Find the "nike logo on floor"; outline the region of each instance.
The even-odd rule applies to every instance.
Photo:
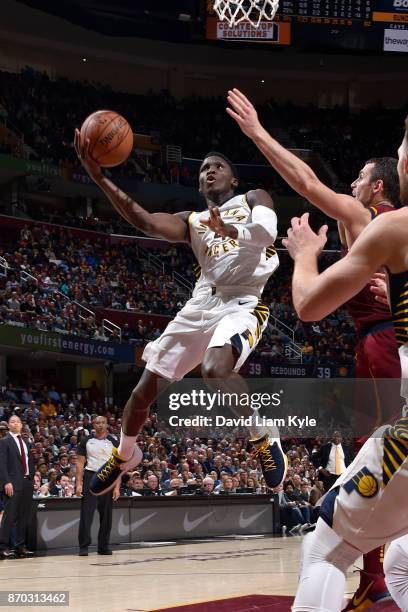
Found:
[[[48,527],[48,518],[46,518],[42,526],[41,531],[41,537],[45,542],[49,542],[57,537],[66,531],[71,527],[80,521],[79,517],[75,519],[58,527],[52,528]]]
[[[185,531],[189,532],[196,528],[197,526],[203,522],[213,514],[214,514],[214,510],[202,516],[197,519],[191,521],[188,516],[188,511],[186,514],[184,518],[183,526]]]

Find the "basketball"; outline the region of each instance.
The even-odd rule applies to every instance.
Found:
[[[132,150],[133,144],[133,132],[126,119],[114,111],[104,110],[100,110],[89,115],[82,125],[80,132],[82,141],[90,139],[90,147],[89,152],[92,158],[103,167],[114,167],[124,162],[129,156]]]

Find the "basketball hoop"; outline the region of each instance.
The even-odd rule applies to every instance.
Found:
[[[226,20],[231,27],[243,21],[249,21],[253,26],[257,28],[262,20],[270,21],[274,18],[278,8],[279,0],[215,0],[214,5],[214,9],[220,20]]]

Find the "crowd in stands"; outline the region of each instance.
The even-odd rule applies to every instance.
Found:
[[[118,215],[114,218],[107,220],[95,217],[82,217],[76,214],[73,214],[68,210],[58,212],[54,210],[46,210],[42,207],[31,207],[29,213],[30,217],[36,221],[93,231],[108,234],[113,234],[126,236],[141,235],[141,232],[127,222]]]
[[[10,266],[7,276],[0,276],[0,322],[26,325],[39,329],[84,336],[97,339],[118,341],[117,332],[109,333],[101,328],[96,317],[80,308],[80,303],[90,309],[107,308],[122,310],[133,313],[143,313],[175,316],[189,296],[185,286],[180,286],[172,275],[175,271],[192,287],[195,281],[193,270],[194,258],[190,250],[183,246],[166,246],[162,249],[149,249],[149,254],[157,254],[162,270],[153,270],[147,266],[147,254],[133,241],[111,242],[107,235],[97,233],[93,240],[58,226],[35,224],[26,224],[21,231],[0,228],[0,254]],[[270,330],[264,336],[258,348],[259,352],[278,362],[285,359],[293,330],[295,342],[302,347],[304,364],[313,361],[322,365],[335,362],[351,365],[353,358],[354,330],[343,307],[319,324],[307,325],[299,321],[292,306],[290,284],[292,267],[291,260],[285,252],[281,252],[281,263],[277,273],[272,276],[264,292],[263,300],[273,315],[279,319],[281,332],[275,334]],[[123,326],[122,341],[142,344],[159,336],[161,330],[152,322],[146,325],[135,318],[135,324]],[[325,263],[331,263],[331,255],[325,255]],[[20,276],[22,271],[25,275],[23,281]]]
[[[140,248],[130,241],[113,244],[106,234],[127,234],[138,233],[120,218],[105,221],[91,217],[84,219],[66,210],[50,212],[38,206],[33,213],[37,220],[104,232],[93,240],[80,238],[68,230],[48,225],[27,225],[19,236],[0,229],[0,255],[4,256],[11,268],[7,277],[0,277],[0,323],[12,323],[104,340],[118,338],[100,327],[97,316],[83,314],[78,303],[94,310],[105,308],[172,316],[182,307],[189,293],[174,280],[173,272],[179,272],[190,286],[194,284],[192,253],[183,247],[170,247],[154,251],[163,263],[163,270],[152,269]],[[78,162],[72,143],[73,128],[80,125],[85,117],[97,108],[113,108],[125,116],[137,132],[151,135],[157,142],[181,145],[185,157],[200,158],[208,149],[220,149],[237,162],[264,163],[262,156],[225,113],[225,100],[221,98],[202,98],[195,96],[177,101],[166,92],[131,95],[94,83],[70,81],[62,77],[51,81],[47,75],[28,68],[19,74],[0,73],[0,116],[25,134],[26,154],[40,161],[78,169]],[[319,150],[335,166],[341,180],[351,181],[363,156],[388,154],[394,146],[393,134],[384,129],[383,133],[390,136],[390,143],[373,138],[372,117],[385,126],[389,114],[377,107],[354,116],[345,107],[325,110],[307,107],[300,112],[298,107],[288,104],[280,106],[271,100],[259,108],[260,119],[271,132],[283,125],[295,145]],[[259,353],[278,363],[286,357],[293,329],[295,342],[301,347],[303,362],[352,364],[353,360],[354,331],[344,308],[317,325],[304,325],[297,318],[291,303],[290,281],[292,265],[287,255],[282,254],[280,270],[270,279],[263,298],[274,316],[282,322],[281,333],[266,333],[258,347]],[[189,185],[197,185],[196,171],[185,167],[164,168],[160,157],[150,158],[133,158],[118,170],[122,174],[153,182],[183,182]],[[122,340],[141,344],[156,338],[161,331],[152,323],[147,326],[135,318],[136,324],[124,326]],[[287,193],[286,187],[271,170],[266,188],[275,193]],[[332,231],[327,248],[336,248],[338,244]],[[21,269],[34,277],[21,282]],[[240,189],[245,190],[253,186],[244,178]],[[390,121],[396,130],[399,121]]]
[[[223,97],[209,98],[193,96],[179,101],[165,91],[134,95],[122,92],[115,92],[109,87],[95,83],[70,81],[64,78],[52,80],[45,74],[27,68],[19,74],[0,72],[0,117],[9,121],[24,134],[27,152],[35,159],[73,169],[79,166],[72,143],[74,127],[79,127],[87,115],[99,108],[112,108],[126,117],[136,133],[151,135],[159,144],[180,145],[184,157],[201,159],[206,150],[221,150],[237,163],[254,164],[265,164],[265,159],[251,142],[243,136],[235,124],[225,112],[226,101]],[[398,110],[389,111],[378,105],[355,114],[345,106],[323,109],[313,106],[301,107],[288,103],[280,106],[272,98],[259,108],[259,115],[266,128],[273,133],[277,129],[286,131],[287,145],[315,150],[331,163],[340,180],[339,187],[349,186],[365,159],[377,156],[395,155],[395,143],[400,141],[400,126],[404,113]],[[190,172],[188,168],[166,167],[160,155],[153,157],[132,157],[129,162],[114,171],[149,182],[182,182],[196,185],[196,174]],[[271,171],[268,188],[277,193],[291,192],[277,175]],[[383,138],[377,138],[380,131]]]
[[[151,413],[138,437],[137,441],[143,452],[142,462],[134,471],[125,475],[122,482],[121,495],[133,497],[143,495],[223,495],[239,493],[272,494],[265,483],[258,459],[252,455],[244,431],[216,430],[210,437],[197,428],[182,432],[167,432],[155,413]],[[116,405],[107,408],[102,392],[94,380],[90,388],[69,395],[54,384],[16,389],[10,381],[0,392],[0,438],[7,434],[7,419],[14,413],[23,420],[23,436],[32,443],[32,452],[35,463],[34,497],[73,497],[75,493],[76,450],[83,437],[91,434],[94,415],[102,414],[107,417],[109,434],[119,437],[121,425],[121,408]],[[322,488],[311,459],[312,454],[325,442],[324,438],[303,439],[286,437],[282,441],[289,460],[289,468],[283,487],[277,488],[282,509],[296,508],[288,521],[289,526],[314,523],[316,519],[315,505],[321,494]]]
[[[110,243],[106,235],[96,235],[94,240],[73,235],[64,228],[39,225],[26,225],[16,237],[11,230],[0,229],[0,254],[10,266],[7,276],[0,278],[0,320],[22,322],[45,330],[60,331],[106,340],[91,314],[85,317],[79,306],[80,302],[90,308],[102,307],[137,312],[174,315],[184,303],[186,298],[169,274],[172,269],[181,269],[183,255],[173,247],[167,250],[161,258],[163,273],[145,269],[146,259],[140,256],[139,247],[131,242]],[[132,332],[125,330],[125,339],[154,339],[159,333],[157,329],[145,329],[137,323]],[[184,278],[193,280],[192,268],[184,270]],[[20,278],[21,271],[30,275],[22,282]]]

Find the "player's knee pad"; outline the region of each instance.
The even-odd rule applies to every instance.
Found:
[[[401,610],[408,611],[408,535],[392,542],[385,555],[384,562],[384,569],[386,584],[393,598]]]
[[[350,566],[359,557],[360,552],[342,539],[332,528],[327,525],[323,519],[318,519],[316,530],[310,534],[311,538],[305,538],[306,545],[305,552],[308,563],[318,563],[323,562],[331,564],[345,574]]]

